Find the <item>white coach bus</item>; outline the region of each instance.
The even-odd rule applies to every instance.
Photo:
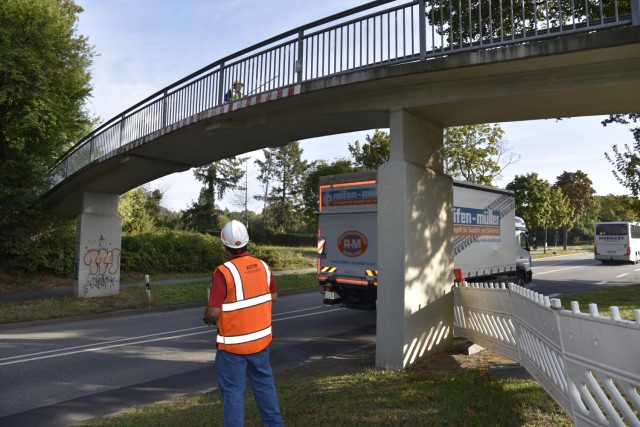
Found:
[[[640,223],[634,222],[601,222],[595,224],[594,251],[595,260],[600,260],[603,264],[615,261],[637,263],[640,261]]]

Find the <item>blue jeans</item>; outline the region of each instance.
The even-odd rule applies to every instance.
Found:
[[[244,394],[246,383],[246,376],[248,375],[255,400],[258,406],[262,423],[266,426],[284,426],[281,416],[274,384],[273,375],[269,360],[269,346],[261,352],[249,355],[240,355],[218,350],[216,355],[215,364],[218,383],[223,402],[224,427],[244,426]]]

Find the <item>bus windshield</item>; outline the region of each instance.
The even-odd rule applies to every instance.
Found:
[[[596,225],[596,235],[601,236],[614,236],[627,235],[628,227],[628,223],[600,223]]]

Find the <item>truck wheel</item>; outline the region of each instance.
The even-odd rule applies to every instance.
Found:
[[[521,271],[518,271],[517,285],[524,287],[526,286],[527,282],[526,278],[526,274],[524,271],[520,270]]]

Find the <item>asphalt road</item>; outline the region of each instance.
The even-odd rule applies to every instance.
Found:
[[[110,414],[131,407],[203,391],[215,387],[214,352],[215,330],[202,324],[203,307],[63,323],[11,330],[0,331],[0,425],[4,427],[37,425],[62,426],[86,419]],[[319,291],[289,295],[282,295],[274,306],[273,326],[275,339],[271,347],[272,364],[275,371],[293,368],[320,358],[373,346],[375,339],[375,312],[365,312],[322,305]]]
[[[143,405],[214,388],[216,383],[214,368],[214,351],[215,329],[201,325],[203,307],[52,324],[11,330],[0,330],[0,427],[38,425],[61,426],[91,418],[110,414],[137,405]],[[274,306],[274,341],[272,345],[272,365],[276,371],[297,367],[321,358],[370,347],[375,344],[375,312],[366,312],[321,305],[321,294],[315,291],[281,296]],[[623,286],[640,282],[640,266],[627,264],[605,265],[595,261],[590,253],[536,260],[533,264],[534,280],[528,287],[537,292],[553,297],[560,297],[566,307],[572,294],[612,286]]]
[[[632,285],[640,283],[640,264],[615,264],[607,265],[595,260],[592,253],[586,253],[533,260],[533,272],[534,280],[527,288],[550,297],[560,298],[566,308],[570,300],[569,295],[611,287]]]

